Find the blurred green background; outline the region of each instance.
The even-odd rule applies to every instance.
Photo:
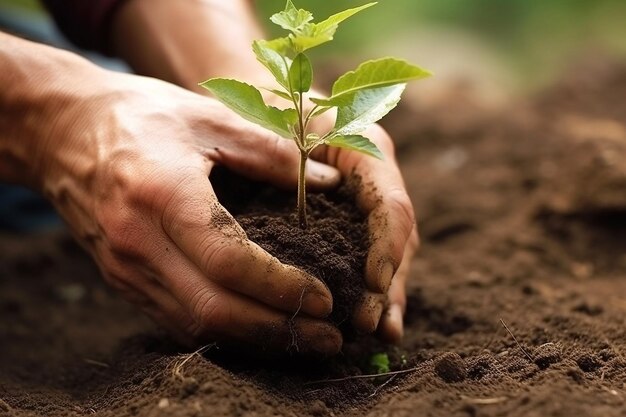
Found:
[[[553,81],[555,77],[586,56],[602,54],[626,58],[626,0],[379,0],[376,6],[363,12],[342,25],[334,43],[327,48],[327,54],[341,56],[346,51],[359,55],[356,59],[390,54],[402,56],[435,71],[436,75],[443,73],[463,74],[467,70],[470,78],[495,76],[512,89],[538,88]],[[367,0],[322,1],[318,0],[295,0],[297,6],[314,11],[317,20],[343,9],[364,4]],[[275,11],[283,7],[285,0],[256,0],[264,21]],[[279,34],[271,28],[271,34]]]
[[[438,74],[468,74],[469,78],[496,78],[498,84],[506,83],[511,89],[536,88],[550,82],[583,55],[607,54],[626,58],[626,0],[379,0],[379,4],[343,24],[336,37],[336,41],[315,53],[335,62],[345,62],[347,66],[362,59],[390,55],[401,56],[433,70]],[[367,0],[294,0],[297,6],[313,11],[318,20],[340,10],[364,4]],[[271,35],[281,34],[267,21],[270,15],[284,7],[284,0],[255,0],[261,17]],[[38,0],[0,0],[0,7],[11,7],[34,11],[38,9]]]

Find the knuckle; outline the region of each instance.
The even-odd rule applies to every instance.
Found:
[[[406,232],[406,236],[409,237],[415,227],[415,223],[416,223],[414,210],[410,198],[404,189],[397,188],[389,191],[387,195],[388,204],[395,216],[399,216],[400,222],[404,227]]]
[[[274,136],[266,141],[266,147],[267,157],[271,165],[270,165],[272,169],[290,168],[295,166],[297,164],[296,153],[287,146],[291,143],[277,136]]]
[[[229,239],[219,234],[214,236],[210,234],[205,238],[203,246],[204,248],[201,257],[201,264],[203,271],[207,273],[212,277],[218,281],[222,281],[228,277],[233,266],[238,263],[238,252]]]
[[[196,292],[192,298],[191,304],[191,308],[197,323],[197,328],[196,332],[211,333],[218,332],[231,322],[231,311],[228,303],[224,302],[222,298],[218,297],[218,293],[208,288],[204,288]]]

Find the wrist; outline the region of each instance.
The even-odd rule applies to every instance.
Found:
[[[257,62],[251,50],[252,41],[262,37],[262,32],[256,22],[249,0],[209,1],[191,0],[174,3],[170,0],[130,0],[119,9],[114,17],[110,43],[113,51],[131,65],[137,73],[168,81],[193,91],[207,93],[197,84],[209,78],[218,77],[237,78],[254,84],[273,86],[272,79]]]
[[[84,60],[70,53],[26,41],[7,35],[0,34],[2,43],[0,50],[0,72],[6,87],[0,94],[0,129],[4,133],[0,139],[0,180],[19,184],[41,190],[43,180],[48,173],[52,160],[62,154],[70,139],[67,131],[70,125],[80,120],[84,111],[84,100],[89,94],[90,86],[97,85],[104,71]]]

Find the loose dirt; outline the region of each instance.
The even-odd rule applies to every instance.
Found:
[[[159,332],[136,310],[122,301],[104,286],[94,266],[63,231],[32,237],[1,235],[0,240],[0,416],[291,416],[626,416],[626,66],[598,61],[593,66],[576,68],[575,74],[533,98],[492,112],[473,113],[471,99],[456,91],[443,107],[415,114],[402,107],[386,123],[398,141],[398,156],[420,220],[422,247],[413,264],[404,342],[398,349],[380,345],[372,337],[350,341],[338,357],[328,360],[261,360],[212,346],[202,355],[189,355]],[[368,373],[369,354],[389,351],[393,369],[408,372],[376,378],[333,380]]]

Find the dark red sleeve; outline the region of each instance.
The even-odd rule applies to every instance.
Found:
[[[54,18],[61,31],[74,43],[83,48],[98,50],[102,52],[107,52],[107,41],[109,34],[112,17],[116,10],[125,0],[43,0],[43,2]]]

